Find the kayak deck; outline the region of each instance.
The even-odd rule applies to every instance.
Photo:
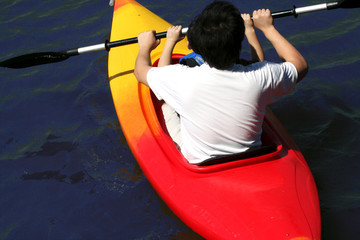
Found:
[[[266,113],[262,139],[265,145],[272,145],[276,147],[267,154],[208,166],[191,165],[178,150],[164,127],[160,103],[146,86],[138,83],[133,73],[134,65],[138,50],[138,46],[134,44],[111,49],[109,55],[109,72],[110,86],[116,111],[124,134],[129,146],[145,175],[159,195],[175,214],[196,232],[207,239],[303,239],[320,239],[320,218],[319,203],[316,186],[309,168],[303,156],[290,136],[270,110]],[[133,0],[116,0],[111,35],[111,41],[137,36],[139,32],[155,29],[157,32],[164,31],[171,25]],[[174,60],[177,61],[182,56],[190,53],[186,46],[186,40],[179,42],[174,50]],[[153,64],[159,58],[164,45],[164,40],[161,45],[151,53]]]

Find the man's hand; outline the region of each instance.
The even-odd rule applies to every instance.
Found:
[[[185,35],[184,37],[181,32],[182,28],[181,24],[176,26],[172,26],[168,28],[167,35],[167,42],[169,42],[173,44],[175,44],[183,39],[184,39]]]
[[[156,39],[155,36],[155,31],[145,31],[147,32],[143,32],[138,35],[138,44],[140,48],[140,50],[145,50],[149,52],[150,52],[156,48],[160,43],[160,39]]]
[[[263,32],[265,32],[269,29],[270,29],[274,28],[272,15],[269,9],[258,9],[260,10],[255,10],[253,13],[253,18],[254,24],[256,28]]]
[[[250,14],[246,13],[242,13],[241,16],[243,18],[244,22],[245,30],[249,30],[253,29],[254,25],[252,20]]]

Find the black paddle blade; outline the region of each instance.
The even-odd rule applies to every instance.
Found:
[[[360,8],[360,0],[345,0],[340,3],[340,8]]]
[[[2,67],[13,68],[23,68],[44,64],[53,63],[63,61],[69,58],[70,56],[64,52],[40,52],[38,53],[26,54],[0,62],[0,66]]]

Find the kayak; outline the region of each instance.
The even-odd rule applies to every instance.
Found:
[[[123,133],[134,156],[147,178],[162,199],[177,216],[192,229],[206,239],[265,239],[320,240],[321,231],[320,212],[318,193],[312,174],[302,154],[289,134],[270,110],[266,113],[262,138],[264,146],[253,152],[211,159],[201,165],[191,165],[181,154],[166,131],[159,102],[148,87],[138,83],[134,75],[134,65],[138,50],[137,43],[110,49],[108,64],[109,81],[114,104]],[[135,37],[141,32],[149,30],[165,31],[172,25],[133,0],[115,0],[111,36],[111,41]],[[178,62],[180,57],[190,53],[185,39],[174,48],[173,63]],[[154,65],[160,57],[165,40],[152,53],[151,58]]]

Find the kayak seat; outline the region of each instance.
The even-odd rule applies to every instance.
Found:
[[[236,161],[255,157],[271,153],[277,151],[277,146],[275,145],[264,145],[259,147],[258,147],[245,152],[238,153],[227,155],[215,156],[201,162],[201,163],[197,164],[197,166],[207,166]]]

